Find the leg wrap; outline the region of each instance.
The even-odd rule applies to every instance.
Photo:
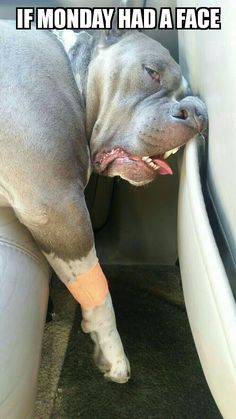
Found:
[[[95,266],[89,271],[85,273],[79,275],[75,281],[69,281],[66,285],[70,292],[83,308],[90,308],[99,305],[103,303],[108,293],[108,286],[106,278],[100,266],[98,261]]]

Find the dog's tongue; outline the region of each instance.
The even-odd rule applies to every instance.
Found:
[[[173,172],[171,168],[165,161],[158,158],[153,158],[152,156],[152,159],[155,163],[156,164],[161,167],[156,171],[160,174],[163,175],[173,174]]]

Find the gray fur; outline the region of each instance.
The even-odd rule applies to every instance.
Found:
[[[109,154],[114,147],[128,152],[133,158],[122,161],[108,166],[106,174],[110,176],[118,175],[138,185],[152,181],[156,173],[143,162],[142,157],[156,155],[183,144],[194,135],[202,130],[206,123],[206,111],[204,105],[194,97],[181,100],[187,91],[179,67],[160,44],[137,32],[120,32],[113,29],[99,38],[85,34],[71,34],[74,41],[73,45],[65,48],[63,37],[45,31],[16,31],[12,23],[0,22],[0,202],[4,203],[2,197],[12,206],[21,222],[27,226],[50,263],[62,281],[66,283],[74,280],[82,273],[88,272],[97,262],[91,223],[84,197],[84,189],[88,181],[92,166],[101,174],[102,156]],[[95,357],[98,366],[107,378],[119,383],[126,383],[130,376],[130,369],[116,325],[111,299],[109,293],[101,304],[83,310],[83,330],[91,334],[96,346]],[[146,71],[145,65],[152,65],[160,75],[160,80],[156,82]],[[189,110],[187,119],[179,118],[182,108]]]
[[[50,32],[32,30],[16,32],[12,24],[2,21],[0,26],[1,34],[0,59],[0,167],[0,183],[2,191],[6,191],[10,205],[12,205],[21,221],[30,229],[43,250],[55,253],[66,260],[84,257],[93,245],[92,229],[83,196],[83,191],[87,181],[87,169],[90,164],[84,125],[85,113],[82,100],[73,76],[68,58],[62,46]]]
[[[16,31],[12,23],[2,21],[0,25],[1,36],[0,55],[0,168],[0,190],[20,219],[31,231],[43,251],[54,255],[64,260],[78,260],[84,258],[94,244],[91,225],[84,199],[83,191],[88,180],[91,164],[88,146],[89,145],[93,166],[99,171],[95,157],[103,150],[121,147],[138,156],[152,156],[183,144],[200,130],[193,119],[185,121],[172,117],[182,103],[171,98],[176,91],[182,98],[186,92],[181,88],[182,78],[180,68],[171,57],[168,51],[155,41],[136,31],[111,31],[99,38],[85,33],[72,34],[76,41],[66,53],[63,44],[63,31],[58,35],[45,31]],[[144,173],[133,169],[132,165],[119,167],[119,174],[111,170],[106,173],[111,176],[118,174],[129,181],[142,184]],[[145,65],[150,63],[160,71],[162,79],[158,88],[145,71]],[[205,108],[201,101],[190,98],[185,100],[185,106],[197,109],[204,116]],[[143,183],[151,181],[154,176],[150,175]]]

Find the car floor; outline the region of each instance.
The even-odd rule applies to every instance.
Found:
[[[55,314],[53,321],[46,323],[35,413],[34,419],[77,419],[145,418],[176,419],[212,419],[221,417],[207,386],[194,345],[184,305],[179,271],[178,267],[108,266],[103,268],[107,275],[116,313],[118,329],[122,338],[124,346],[132,367],[132,379],[126,384],[120,385],[104,380],[102,374],[94,367],[92,359],[92,344],[87,335],[83,334],[80,327],[81,317],[80,308],[57,278],[53,278],[51,290]]]

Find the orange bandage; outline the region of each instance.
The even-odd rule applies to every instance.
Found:
[[[80,303],[83,308],[88,308],[100,305],[103,303],[108,293],[108,286],[106,278],[100,266],[98,261],[95,266],[89,271],[85,273],[78,275],[77,279],[74,282],[73,280],[66,284],[67,287],[76,300]]]

